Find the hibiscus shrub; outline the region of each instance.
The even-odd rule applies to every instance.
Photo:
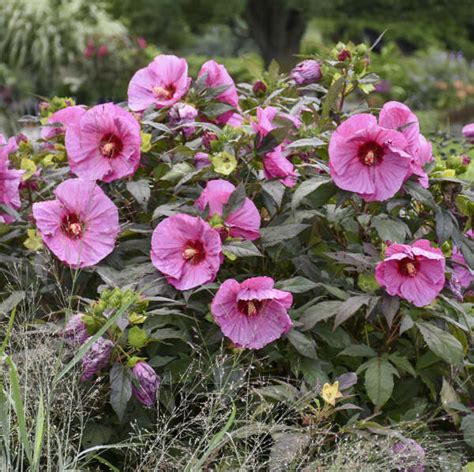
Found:
[[[370,72],[367,47],[340,44],[328,58],[308,58],[286,76],[273,64],[255,84],[235,84],[223,66],[212,60],[204,64],[196,79],[188,77],[186,60],[162,54],[130,79],[127,104],[76,105],[72,99],[54,99],[40,106],[41,138],[34,142],[22,135],[0,143],[2,274],[7,279],[13,265],[25,284],[39,284],[42,310],[34,314],[45,332],[57,343],[65,364],[56,381],[78,369],[84,384],[94,381],[108,402],[94,424],[116,425],[113,440],[126,439],[132,423],[148,429],[157,415],[179,414],[180,393],[175,383],[210,394],[249,367],[256,413],[272,402],[294,409],[290,424],[310,433],[314,424],[327,421],[331,431],[381,428],[393,421],[412,421],[430,415],[432,428],[462,428],[473,447],[474,416],[470,408],[474,399],[472,337],[474,324],[472,270],[474,266],[472,222],[474,204],[469,144],[438,135],[432,143],[421,134],[417,117],[404,103],[388,102],[379,110],[368,108],[365,99],[379,79]],[[197,360],[212,371],[218,358],[223,368],[210,377],[187,369]],[[237,391],[228,401],[238,422],[242,404]],[[450,413],[449,422],[437,423],[443,409]]]

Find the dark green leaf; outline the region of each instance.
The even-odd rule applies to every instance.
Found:
[[[261,257],[262,255],[256,246],[250,241],[241,241],[235,240],[224,244],[223,249],[224,254],[228,253],[236,257]]]
[[[456,226],[450,211],[441,208],[437,208],[435,215],[436,227],[436,232],[439,244],[442,244],[449,239],[452,235]]]
[[[298,276],[293,278],[277,282],[275,288],[282,290],[288,291],[292,293],[303,293],[308,291],[316,287],[318,284],[302,276]]]
[[[428,322],[420,321],[415,324],[418,328],[430,350],[440,358],[451,364],[460,364],[463,362],[464,356],[463,348],[460,342],[452,335],[448,332],[442,330],[436,326]]]
[[[232,193],[229,198],[227,202],[223,207],[223,212],[222,217],[225,219],[232,213],[240,209],[245,202],[246,196],[245,187],[243,183],[240,183]]]
[[[323,321],[335,315],[342,303],[341,301],[334,301],[325,301],[317,304],[307,309],[299,320],[303,326],[303,330],[309,330],[319,322]]]
[[[146,212],[148,202],[150,198],[151,192],[148,180],[144,179],[137,181],[131,181],[126,184],[127,189],[133,196],[136,200],[144,209]]]
[[[403,243],[406,237],[410,235],[410,231],[408,227],[404,222],[400,220],[396,220],[392,219],[385,215],[376,215],[372,220],[372,226],[374,226],[378,234],[382,241],[390,241],[399,243]]]
[[[367,295],[361,295],[359,296],[355,296],[348,299],[340,305],[337,312],[334,325],[334,328],[336,328],[351,317],[363,306],[368,304],[372,297]]]
[[[110,384],[111,388],[110,395],[110,401],[112,406],[120,421],[123,420],[127,404],[130,399],[132,394],[131,381],[131,377],[129,369],[122,364],[118,363],[115,363],[110,370]]]
[[[301,183],[296,190],[293,196],[292,203],[292,209],[295,210],[299,205],[304,198],[309,195],[313,192],[317,190],[322,184],[328,183],[329,179],[324,176],[317,176],[319,177],[314,177]]]
[[[373,358],[368,362],[365,374],[365,385],[367,393],[371,401],[377,408],[381,408],[390,398],[393,392],[394,382],[393,375],[399,376],[397,370],[387,360],[380,358]]]
[[[461,428],[463,432],[465,441],[470,447],[474,448],[474,415],[472,414],[464,417],[461,423]]]
[[[403,187],[407,193],[413,197],[417,201],[425,205],[434,210],[438,207],[437,206],[431,193],[431,192],[423,188],[419,183],[409,180],[403,185]]]
[[[287,225],[283,225],[266,227],[261,229],[261,241],[263,245],[268,247],[273,246],[283,241],[291,239],[295,237],[310,226],[306,224],[289,224]]]
[[[342,356],[361,357],[375,357],[377,354],[372,348],[366,345],[362,344],[355,344],[345,348],[343,351],[338,354],[338,356]]]
[[[289,341],[301,355],[314,359],[317,359],[316,348],[316,344],[314,340],[308,336],[292,328],[286,335]]]

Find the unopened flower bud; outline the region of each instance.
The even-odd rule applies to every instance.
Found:
[[[425,452],[422,446],[414,440],[409,439],[407,440],[401,441],[395,444],[392,449],[393,453],[399,458],[400,465],[406,465],[406,467],[401,469],[405,472],[425,472]]]
[[[114,346],[112,341],[100,337],[90,348],[82,359],[82,365],[83,373],[81,377],[81,381],[85,381],[89,380],[109,364],[111,353]]]
[[[290,76],[298,85],[305,85],[310,84],[316,82],[320,80],[322,75],[321,70],[321,66],[319,62],[315,60],[306,60],[301,62],[291,71]]]
[[[265,83],[263,81],[259,80],[255,82],[253,86],[253,93],[257,96],[262,96],[266,93],[267,89],[267,87]]]
[[[62,333],[63,338],[68,342],[74,345],[82,345],[87,339],[89,337],[86,325],[82,319],[83,314],[76,314],[69,319]]]
[[[141,361],[136,363],[132,370],[132,392],[136,399],[147,407],[152,407],[156,400],[156,393],[160,385],[160,377],[155,372],[153,368],[146,362]]]

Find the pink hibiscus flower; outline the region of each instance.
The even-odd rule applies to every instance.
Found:
[[[260,349],[279,338],[292,327],[292,322],[286,311],[291,307],[293,300],[291,293],[275,289],[273,279],[269,277],[254,277],[240,283],[233,279],[228,279],[221,285],[212,302],[211,311],[215,321],[221,329],[224,335],[239,347],[251,349]]]
[[[49,249],[64,263],[74,268],[82,268],[95,265],[112,252],[120,229],[118,211],[114,203],[109,199],[95,182],[78,179],[70,179],[61,183],[54,192],[57,199],[33,204],[33,215],[44,242]]]
[[[397,295],[419,307],[429,305],[441,291],[445,282],[445,259],[440,249],[432,247],[429,241],[423,239],[417,241],[411,245],[399,244],[393,244],[388,247],[385,254],[385,259],[377,264],[375,274],[377,282],[391,295]]]
[[[135,73],[130,82],[128,88],[128,104],[130,109],[134,111],[142,111],[154,104],[158,108],[168,107],[177,102],[187,93],[191,80],[188,76],[188,66],[186,60],[172,55],[159,55],[146,67],[139,70]]]
[[[245,198],[244,202],[240,208],[232,212],[223,219],[223,228],[219,231],[224,240],[229,236],[233,238],[241,238],[249,240],[254,240],[260,237],[259,229],[261,224],[261,220],[259,212],[255,205],[249,198]],[[231,195],[235,191],[235,186],[226,180],[211,180],[207,184],[200,196],[195,203],[198,208],[203,212],[209,206],[209,218],[217,216],[222,218],[223,214],[223,207],[228,201]]]
[[[382,201],[392,197],[401,187],[410,169],[412,158],[407,152],[408,142],[405,136],[401,132],[379,126],[375,117],[369,114],[358,114],[351,117],[340,125],[332,134],[329,146],[329,163],[331,175],[336,185],[345,190],[354,192],[367,201]]]
[[[153,233],[151,244],[151,259],[154,266],[165,275],[169,283],[179,290],[187,290],[212,281],[215,279],[221,263],[222,247],[220,236],[218,232],[210,227],[208,223],[198,217],[194,217],[184,214],[178,214],[166,218],[158,224]]]
[[[411,165],[405,179],[407,179],[413,174],[419,176],[419,181],[422,186],[428,188],[428,179],[427,175],[423,169],[424,165],[433,160],[431,145],[419,131],[420,130],[418,118],[406,105],[395,101],[391,101],[386,103],[381,110],[379,118],[379,125],[386,128],[400,131],[405,137],[408,144],[406,150],[408,154],[412,157]]]
[[[21,205],[19,189],[21,184],[21,177],[24,171],[20,170],[10,169],[10,164],[9,155],[15,152],[18,148],[17,143],[14,137],[12,137],[7,141],[0,133],[0,203],[10,208],[15,210],[19,209]],[[13,222],[15,219],[12,215],[5,213],[0,213],[0,223],[8,224]]]
[[[105,182],[110,182],[125,177],[133,175],[138,167],[140,160],[140,149],[141,143],[140,126],[131,113],[112,103],[107,103],[95,106],[79,116],[76,122],[67,126],[65,138],[65,144],[71,169],[78,177],[90,180],[101,180]]]
[[[474,123],[472,123],[465,125],[462,129],[462,131],[464,138],[473,143],[474,143]]]
[[[285,156],[285,152],[282,145],[278,145],[273,151],[266,154],[263,159],[264,175],[266,179],[279,179],[281,183],[287,187],[292,187],[297,183],[298,174],[295,170],[294,166]]]
[[[257,121],[252,123],[252,127],[259,137],[260,142],[267,135],[272,131],[286,123],[291,122],[295,128],[299,128],[301,126],[301,122],[299,118],[295,116],[282,112],[274,107],[270,106],[265,108],[257,107]]]
[[[198,78],[199,78],[206,74],[206,87],[213,88],[227,86],[227,88],[220,94],[216,98],[217,101],[228,104],[237,109],[239,106],[239,99],[234,81],[224,66],[212,60],[210,60],[203,64],[198,74]],[[240,114],[233,111],[232,109],[214,118],[217,124],[228,124],[237,128],[242,122],[242,118]]]
[[[65,132],[66,127],[75,124],[86,111],[85,106],[70,106],[57,111],[49,116],[47,121],[48,125],[42,127],[41,132],[41,138],[45,140],[51,139],[58,135],[66,133]],[[58,123],[63,126],[53,126]]]

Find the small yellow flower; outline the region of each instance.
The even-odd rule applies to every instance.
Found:
[[[152,146],[151,142],[152,136],[151,134],[142,132],[141,133],[142,142],[141,147],[141,151],[145,153],[151,150]]]
[[[237,161],[235,157],[231,154],[225,151],[215,155],[210,158],[213,168],[216,173],[221,174],[227,176],[231,174],[235,170],[237,166]]]
[[[330,404],[335,407],[336,401],[336,400],[343,397],[342,393],[339,390],[339,382],[337,381],[332,384],[326,383],[323,387],[321,392],[321,396],[325,402]]]
[[[20,168],[25,171],[22,176],[22,180],[25,181],[32,177],[35,173],[37,169],[35,163],[31,160],[27,158],[22,158]]]
[[[28,237],[27,238],[23,243],[25,247],[32,251],[36,252],[40,250],[43,246],[42,240],[41,236],[37,230],[33,229],[28,229],[27,232]]]

